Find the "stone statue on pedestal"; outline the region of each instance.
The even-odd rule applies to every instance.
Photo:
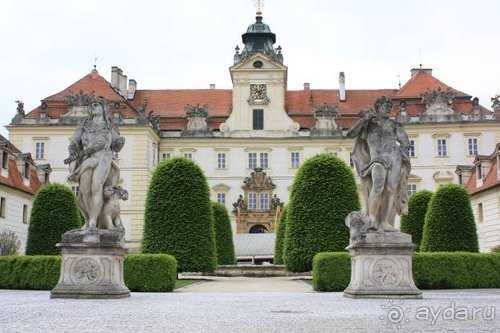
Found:
[[[361,119],[348,131],[347,136],[356,139],[352,158],[357,172],[361,180],[365,206],[364,213],[362,217],[365,228],[372,230],[394,231],[394,220],[396,215],[407,211],[407,179],[411,169],[408,152],[410,144],[407,134],[402,125],[389,118],[392,105],[390,98],[382,97],[375,102],[375,111],[365,109],[361,113]]]
[[[408,137],[402,125],[389,117],[392,106],[391,99],[382,96],[375,103],[375,110],[363,110],[360,114],[360,120],[348,131],[347,136],[356,139],[352,158],[361,181],[364,204],[364,210],[351,212],[346,218],[346,224],[350,229],[350,243],[348,247],[351,257],[352,268],[350,284],[344,292],[344,296],[352,298],[422,298],[421,293],[414,283],[412,273],[412,253],[416,247],[411,241],[411,235],[401,233],[393,227],[396,214],[407,212],[407,180],[411,169],[408,151],[410,146]]]
[[[68,180],[80,183],[77,202],[85,221],[82,228],[66,232],[57,246],[62,250],[60,282],[51,292],[51,298],[121,298],[130,296],[130,292],[123,281],[123,256],[126,251],[123,246],[125,233],[120,216],[120,200],[128,200],[128,192],[119,186],[120,172],[118,165],[112,156],[121,150],[125,142],[117,128],[108,117],[108,102],[101,98],[90,100],[90,111],[84,121],[78,124],[69,146],[69,157],[63,161],[69,165],[70,173]]]

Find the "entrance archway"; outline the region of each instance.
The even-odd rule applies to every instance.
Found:
[[[268,229],[264,226],[259,224],[251,227],[249,231],[250,234],[261,233],[267,233],[268,231]]]

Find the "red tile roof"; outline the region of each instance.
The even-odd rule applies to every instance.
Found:
[[[35,194],[42,185],[38,177],[37,171],[32,169],[30,171],[29,186],[24,186],[24,177],[18,168],[14,155],[9,154],[8,171],[8,177],[3,177],[0,173],[0,184],[31,194]],[[16,153],[21,152],[15,146],[11,144],[11,149],[12,153]],[[0,141],[8,141],[4,137],[0,135]]]
[[[68,108],[64,102],[64,97],[72,92],[77,94],[81,91],[85,94],[90,94],[94,93],[97,96],[103,97],[109,101],[112,106],[114,102],[120,102],[120,110],[124,118],[132,118],[136,116],[136,113],[125,98],[116,91],[107,80],[100,76],[97,70],[92,70],[90,73],[68,87],[61,91],[42,100],[48,104],[48,113],[50,118],[56,118],[68,112]],[[27,117],[32,118],[37,118],[42,108],[38,107],[27,114]]]
[[[62,98],[71,91],[78,93],[81,89],[85,94],[94,92],[98,96],[102,96],[113,102],[120,101],[122,117],[131,118],[136,116],[138,107],[144,100],[148,100],[146,114],[154,109],[154,114],[160,116],[160,123],[163,130],[179,130],[186,125],[185,113],[184,109],[186,105],[207,104],[209,108],[209,124],[214,130],[228,118],[232,111],[232,90],[211,89],[185,90],[137,90],[133,100],[127,100],[117,93],[106,80],[94,70],[92,72],[62,91],[46,98],[50,117],[54,118],[66,113],[68,109]],[[450,87],[423,70],[418,70],[401,89],[359,90],[346,90],[346,101],[340,102],[338,89],[287,91],[285,95],[285,109],[292,119],[300,124],[301,128],[311,128],[315,122],[313,114],[315,105],[320,105],[325,103],[338,105],[341,117],[338,121],[342,127],[347,128],[355,121],[360,110],[372,107],[377,98],[383,95],[394,98],[393,115],[397,114],[399,106],[398,100],[406,99],[407,105],[407,111],[410,116],[416,116],[425,111],[426,106],[421,100],[421,95],[430,89],[439,89],[445,90]],[[471,112],[472,108],[471,96],[452,88],[457,97],[452,108],[458,113],[467,114]],[[38,116],[40,109],[36,108],[26,116],[33,117]],[[480,110],[483,115],[492,112],[480,105]]]
[[[90,73],[74,83],[65,89],[59,92],[44,99],[44,101],[59,101],[64,100],[64,96],[68,95],[71,91],[72,92],[78,93],[79,91],[83,91],[83,93],[89,94],[94,92],[96,96],[101,96],[110,101],[122,101],[125,99],[114,90],[109,82],[98,74],[97,70],[92,70]]]
[[[430,74],[423,70],[418,70],[416,74],[412,76],[408,82],[396,93],[394,97],[399,99],[408,98],[417,98],[428,90],[432,90],[440,88],[445,92],[449,87],[456,95],[456,97],[466,97],[470,98],[471,96],[457,90],[447,85]]]
[[[228,117],[232,110],[232,90],[210,89],[200,89],[198,90],[190,89],[184,90],[138,90],[136,93],[132,102],[135,108],[138,108],[140,103],[147,99],[147,111],[154,110],[154,114],[164,117],[178,117],[183,118],[185,115],[185,108],[187,104],[194,105],[203,105],[207,104],[209,107],[209,116]]]
[[[472,173],[468,182],[465,187],[470,194],[474,194],[494,187],[500,185],[500,178],[497,173],[497,164],[496,159],[492,164],[485,177],[481,186],[477,187],[477,183],[476,168],[473,169]]]

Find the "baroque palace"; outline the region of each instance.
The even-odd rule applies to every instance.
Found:
[[[122,205],[122,217],[126,230],[126,241],[130,249],[138,249],[142,236],[145,199],[152,172],[159,161],[177,156],[189,158],[199,164],[207,176],[213,199],[225,204],[232,214],[235,233],[274,233],[279,212],[288,199],[294,175],[304,160],[318,153],[331,153],[349,163],[354,141],[345,137],[346,130],[356,121],[361,110],[371,108],[378,97],[389,96],[393,103],[392,115],[405,126],[410,138],[412,167],[408,188],[409,195],[421,189],[434,190],[442,184],[457,181],[456,166],[473,164],[476,155],[490,155],[500,140],[500,103],[496,99],[494,111],[481,106],[477,98],[449,86],[432,75],[432,70],[425,68],[411,69],[411,79],[399,89],[346,90],[346,74],[339,73],[338,88],[325,90],[314,90],[306,83],[303,90],[291,91],[287,89],[287,69],[280,45],[275,47],[276,37],[258,11],[256,19],[242,36],[243,49],[236,47],[230,72],[233,89],[216,89],[212,84],[209,89],[189,90],[160,90],[140,89],[135,79],[128,79],[120,68],[112,66],[110,82],[101,76],[96,69],[61,91],[42,100],[40,106],[27,113],[19,103],[17,113],[8,127],[10,142],[24,152],[29,152],[37,164],[51,164],[51,182],[66,183],[78,192],[77,185],[67,181],[68,169],[62,162],[67,156],[68,139],[73,135],[76,124],[87,116],[92,99],[99,96],[109,100],[109,116],[126,139],[124,149],[114,157],[120,166],[122,187],[127,188],[131,196]]]

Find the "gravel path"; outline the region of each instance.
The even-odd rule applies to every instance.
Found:
[[[500,331],[500,289],[448,291],[425,291],[423,300],[394,301],[378,299],[356,300],[344,298],[341,293],[295,292],[195,292],[192,288],[190,292],[156,293],[133,293],[131,298],[116,300],[81,300],[49,299],[49,291],[32,291],[0,290],[0,333],[23,332],[221,332],[496,332]],[[465,310],[469,318],[460,317]],[[428,315],[427,320],[423,315],[426,308]],[[264,283],[273,283],[267,279],[262,279]]]

